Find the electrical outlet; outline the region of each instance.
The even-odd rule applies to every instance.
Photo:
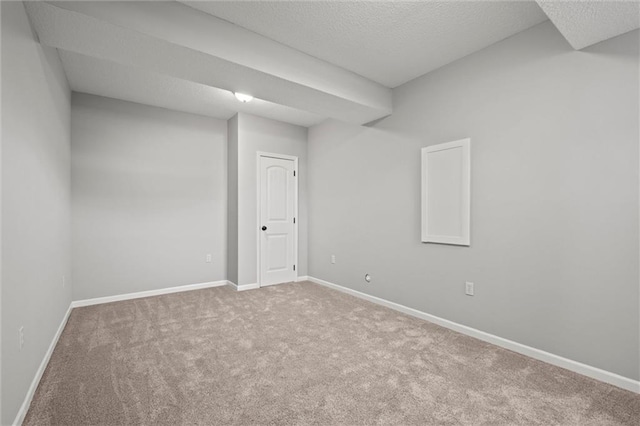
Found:
[[[466,282],[465,285],[465,294],[471,296],[475,295],[474,294],[474,283],[472,282]]]
[[[24,326],[21,326],[18,331],[19,345],[19,349],[22,350],[24,345]]]
[[[212,256],[211,254],[207,254],[206,257],[206,263],[211,263],[212,261]]]
[[[331,264],[335,264],[336,262],[336,256],[332,254],[330,258]]]

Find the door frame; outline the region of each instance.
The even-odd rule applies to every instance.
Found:
[[[294,162],[294,170],[296,174],[294,181],[294,216],[296,220],[293,230],[294,246],[294,263],[296,266],[294,273],[294,281],[298,280],[299,273],[298,254],[298,238],[299,212],[299,205],[298,182],[300,175],[298,165],[298,157],[289,155],[258,151],[256,152],[257,190],[257,206],[256,210],[257,214],[256,229],[257,277],[257,283],[258,287],[263,287],[261,273],[261,208],[261,157],[266,157],[285,160],[290,160]],[[279,284],[268,284],[264,286]]]

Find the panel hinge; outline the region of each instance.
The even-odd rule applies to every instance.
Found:
[[[296,268],[296,265],[293,265],[293,269],[295,272]]]
[[[293,174],[294,178],[296,176],[296,172],[294,169]]]
[[[294,216],[293,221],[294,225],[296,223],[296,219]]]

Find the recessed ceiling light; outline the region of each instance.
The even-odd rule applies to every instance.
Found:
[[[253,96],[247,94],[237,93],[239,92],[234,92],[235,97],[240,101],[244,103],[250,102],[253,98]]]

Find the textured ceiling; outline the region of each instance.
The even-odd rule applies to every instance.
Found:
[[[472,2],[450,1],[396,2],[276,1],[227,1],[205,2],[185,2],[193,7],[229,21],[284,44],[354,72],[389,87],[395,87],[408,81],[546,20],[546,16],[534,1],[478,1]]]
[[[574,49],[582,49],[594,44],[636,29],[640,28],[640,4],[639,0],[623,1],[559,1],[537,0],[540,6]]]
[[[26,8],[41,43],[58,49],[117,64],[129,69],[135,69],[172,78],[161,81],[172,85],[176,79],[228,91],[237,91],[253,95],[258,99],[285,106],[280,112],[297,110],[306,111],[323,118],[332,117],[359,125],[387,115],[391,112],[391,90],[355,74],[234,25],[176,2],[62,2],[58,3],[26,2]],[[122,87],[114,87],[111,96],[116,97],[115,92],[123,92]],[[106,92],[109,86],[102,84],[102,90]],[[294,122],[298,117],[282,120]],[[158,78],[151,77],[158,84],[162,84]],[[221,92],[210,91],[211,96]],[[137,94],[145,93],[142,87]],[[82,75],[81,71],[71,75]]]
[[[546,20],[548,16],[574,47],[578,49],[637,28],[639,24],[638,0],[616,2],[527,0],[513,1],[352,1],[123,1],[103,1],[25,2],[30,19],[41,43],[58,49],[73,90],[225,119],[241,111],[308,127],[330,117],[358,125],[392,114],[392,93],[390,89]],[[248,104],[239,103],[231,94],[233,90],[254,95],[256,99]]]
[[[79,54],[60,50],[59,53],[72,90],[80,92],[113,98],[227,120],[237,112],[245,112],[306,127],[320,123],[325,117],[258,99],[248,103],[240,103],[230,91],[150,72],[143,69],[124,66],[113,62],[102,60]]]

